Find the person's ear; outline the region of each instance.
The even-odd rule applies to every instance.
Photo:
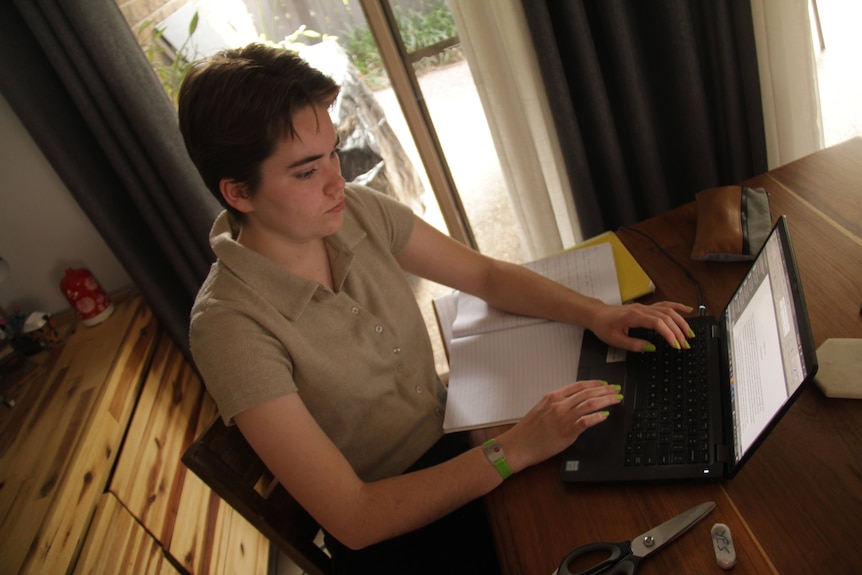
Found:
[[[253,207],[250,201],[251,197],[246,184],[232,179],[223,178],[219,183],[219,189],[222,196],[229,205],[238,211],[244,213],[252,211]]]

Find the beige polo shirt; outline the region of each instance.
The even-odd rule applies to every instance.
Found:
[[[369,481],[401,473],[441,437],[445,391],[436,374],[432,349],[426,327],[408,280],[394,257],[407,243],[413,228],[413,214],[406,206],[368,188],[349,184],[345,189],[346,205],[343,229],[325,240],[331,262],[335,291],[294,275],[235,241],[236,231],[231,215],[224,211],[213,224],[210,240],[217,259],[199,292],[191,314],[190,344],[194,359],[223,419],[229,424],[236,413],[286,394],[298,393],[314,418],[348,459],[360,477]]]

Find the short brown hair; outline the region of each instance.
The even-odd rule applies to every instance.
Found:
[[[193,65],[182,83],[179,98],[179,125],[189,154],[208,188],[224,207],[239,216],[224,200],[219,190],[220,181],[226,178],[245,184],[250,194],[254,194],[260,183],[260,169],[262,162],[272,154],[281,138],[296,137],[293,118],[297,112],[311,105],[331,106],[341,89],[332,79],[311,66],[295,52],[258,43],[254,43],[241,48],[225,50]]]

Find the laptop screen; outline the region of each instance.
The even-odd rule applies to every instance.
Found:
[[[730,393],[733,416],[735,465],[745,455],[808,375],[803,350],[802,333],[794,299],[795,265],[785,234],[787,226],[782,218],[774,229],[744,280],[726,308],[725,325],[729,343]]]

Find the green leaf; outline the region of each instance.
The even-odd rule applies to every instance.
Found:
[[[188,35],[190,36],[194,34],[198,25],[199,19],[199,14],[197,10],[190,21],[188,31]]]

